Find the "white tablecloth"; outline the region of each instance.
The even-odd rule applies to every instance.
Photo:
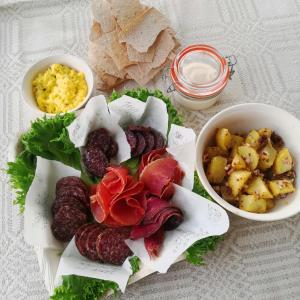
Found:
[[[216,46],[224,55],[235,54],[239,60],[234,77],[218,104],[204,112],[190,112],[181,110],[187,126],[191,126],[198,132],[207,120],[222,109],[237,103],[254,102],[269,103],[283,108],[300,118],[300,0],[162,0],[150,1],[146,2],[155,6],[168,15],[183,45],[194,43],[206,43]],[[122,299],[300,299],[300,215],[281,222],[263,223],[247,221],[230,215],[232,228],[216,251],[206,257],[207,266],[196,267],[184,262],[177,264],[166,275],[153,275],[129,287]],[[70,1],[40,1],[11,3],[16,1],[2,0],[0,4],[0,114],[0,168],[4,168],[8,157],[9,144],[22,129],[26,128],[34,116],[24,103],[21,96],[21,82],[24,71],[38,59],[51,54],[68,53],[85,57],[87,52],[87,39],[91,22],[91,15],[88,2],[82,0]],[[0,299],[11,300],[20,299],[47,299],[48,297],[33,249],[25,244],[23,238],[23,216],[18,214],[18,208],[12,205],[13,195],[7,184],[8,177],[0,171],[0,189],[1,193],[0,210]],[[166,90],[169,83],[158,77],[152,85]]]

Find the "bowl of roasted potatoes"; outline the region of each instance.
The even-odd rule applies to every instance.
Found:
[[[222,111],[209,120],[202,129],[198,137],[196,147],[196,170],[204,187],[213,199],[226,209],[237,215],[249,219],[260,221],[273,221],[287,218],[300,212],[299,173],[300,138],[300,121],[288,112],[273,106],[256,103],[251,103],[233,106]]]

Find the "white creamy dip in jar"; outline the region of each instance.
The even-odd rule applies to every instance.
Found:
[[[226,86],[230,76],[230,69],[226,60],[215,48],[207,45],[193,45],[184,49],[179,53],[177,55],[171,65],[170,73],[175,93],[175,99],[178,103],[187,108],[193,110],[199,110],[207,108],[213,105],[217,101],[220,94]]]

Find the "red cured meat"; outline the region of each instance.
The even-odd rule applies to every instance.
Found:
[[[141,132],[136,132],[135,135],[137,139],[137,143],[135,148],[133,152],[132,151],[132,156],[134,156],[135,157],[140,155],[143,154],[144,151],[146,147],[146,141],[144,137]]]
[[[154,150],[148,153],[143,155],[140,163],[139,170],[139,174],[141,174],[143,170],[149,163],[158,159],[161,158],[165,157],[166,153],[167,153],[165,148],[160,149]]]
[[[73,208],[79,209],[81,211],[86,214],[88,214],[88,210],[86,206],[77,198],[75,197],[71,197],[63,196],[58,198],[56,198],[52,206],[52,215],[54,216],[62,206],[67,205]]]
[[[175,207],[169,202],[165,200],[161,199],[157,197],[150,197],[147,201],[147,207],[144,219],[141,225],[138,225],[133,228],[129,237],[134,240],[141,238],[147,238],[153,235],[167,224],[166,229],[174,229],[180,225],[183,220],[183,213],[179,208]]]
[[[144,239],[144,244],[147,251],[151,259],[158,256],[162,246],[164,238],[164,231],[161,227],[156,233]]]
[[[155,146],[155,138],[151,131],[145,131],[143,134],[146,142],[146,146],[143,152],[145,154],[153,150]]]
[[[135,150],[137,143],[137,139],[134,133],[134,132],[131,131],[127,129],[128,130],[125,130],[126,137],[131,149],[131,153],[132,152]]]
[[[73,176],[66,176],[68,177],[64,177],[57,181],[56,186],[56,193],[59,193],[61,189],[63,189],[68,186],[68,187],[71,186],[80,187],[85,193],[87,198],[88,196],[89,198],[89,193],[88,188],[85,184],[79,177]]]
[[[88,233],[95,228],[96,228],[100,225],[97,223],[88,223],[83,225],[78,229],[77,230],[75,234],[75,242],[76,246],[79,251],[81,255],[86,256],[86,242],[88,237]]]
[[[94,176],[103,177],[106,171],[106,169],[108,165],[108,159],[104,152],[99,148],[93,147],[86,147],[83,152],[83,161],[86,168],[89,173]]]
[[[151,129],[152,134],[154,135],[155,141],[154,149],[159,149],[164,148],[165,144],[165,142],[164,138],[160,133],[153,129]]]
[[[174,188],[170,187],[173,183],[179,184],[181,181],[184,174],[180,168],[177,161],[170,156],[166,156],[168,157],[158,159],[153,161],[146,166],[143,170],[140,175],[140,179],[145,185],[145,187],[150,193],[159,197],[163,197],[168,200],[173,194]]]
[[[128,175],[128,170],[123,167],[111,167],[106,169],[108,171],[102,180],[98,185],[96,189],[96,194],[91,197],[91,209],[94,217],[97,222],[110,226],[130,226],[139,224],[142,220],[145,212],[143,205],[143,197],[144,183],[135,180],[132,176]]]
[[[94,261],[99,260],[99,257],[96,248],[96,242],[98,238],[104,231],[104,227],[100,226],[98,226],[90,230],[86,239],[85,248],[85,253],[87,258]]]
[[[63,197],[72,197],[76,198],[81,201],[81,203],[85,205],[88,209],[89,205],[89,201],[88,200],[87,193],[79,186],[65,186],[56,191],[56,199]]]
[[[86,146],[87,148],[91,147],[94,148],[98,148],[104,152],[106,155],[109,150],[111,143],[111,138],[108,131],[104,128],[100,128],[89,133],[88,137],[87,138]]]
[[[111,140],[110,148],[109,149],[106,154],[108,158],[111,158],[116,156],[118,152],[118,144],[113,140]]]
[[[112,264],[117,265],[122,265],[127,257],[131,256],[132,252],[129,248],[124,241],[129,238],[130,230],[127,228],[111,228],[105,230],[98,238],[96,242],[96,247],[98,256],[103,262]]]

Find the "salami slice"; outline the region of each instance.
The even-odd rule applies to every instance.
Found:
[[[86,257],[90,259],[91,260],[95,261],[100,259],[97,252],[96,246],[96,242],[100,234],[100,236],[101,236],[105,229],[100,225],[98,223],[98,226],[89,231],[85,244],[87,246],[85,247],[86,251]]]
[[[110,158],[115,157],[117,155],[118,149],[118,144],[113,140],[111,140],[110,148],[109,149],[107,153],[107,157]]]
[[[99,224],[97,223],[88,223],[83,225],[76,231],[75,238],[75,243],[77,248],[81,255],[86,256],[86,251],[87,251],[86,247],[86,243],[88,236],[91,231],[99,226]]]
[[[165,144],[165,142],[164,138],[160,133],[153,129],[151,129],[151,133],[153,134],[155,138],[155,142],[154,149],[159,149],[164,148]]]
[[[142,132],[142,133],[150,129],[147,127],[136,125],[129,125],[128,128],[128,130],[136,132]]]
[[[129,238],[130,230],[127,228],[108,228],[99,236],[96,243],[96,247],[99,258],[104,262],[116,265],[122,265],[126,259],[128,257],[132,255],[132,251],[129,248],[124,241]]]
[[[141,155],[143,153],[146,146],[146,142],[144,137],[140,132],[136,132],[135,134],[137,139],[137,142],[135,150],[132,153],[133,157]]]
[[[64,186],[66,187],[62,187],[56,191],[56,197],[57,199],[63,197],[72,197],[76,198],[82,202],[86,207],[89,207],[89,197],[87,197],[87,195],[84,189],[83,189],[79,186]]]
[[[86,214],[85,214],[79,210],[66,205],[61,207],[55,215],[54,218],[51,228],[54,236],[57,240],[65,242],[70,241],[79,227],[87,222],[87,218]]]
[[[146,142],[146,146],[143,152],[143,154],[147,153],[153,150],[155,146],[155,139],[153,134],[149,131],[144,131],[143,134],[144,137]]]
[[[88,147],[90,148],[85,148],[83,154],[83,161],[89,173],[94,176],[103,177],[106,171],[106,169],[108,165],[108,160],[106,154],[98,148],[92,147]]]
[[[89,133],[89,134],[87,138],[86,148],[98,148],[104,152],[106,155],[108,151],[109,151],[111,142],[111,138],[107,130],[103,128],[100,128]]]
[[[74,197],[64,196],[63,196],[56,198],[56,199],[53,204],[51,210],[53,215],[55,215],[61,207],[65,205],[69,205],[70,207],[78,209],[83,212],[83,213],[88,214],[88,210],[85,204],[82,203],[78,198]]]
[[[132,153],[135,149],[137,145],[137,140],[136,136],[132,130],[131,132],[128,128],[125,132],[127,140],[130,146],[131,150]]]
[[[79,177],[73,176],[66,176],[68,177],[64,177],[57,181],[56,186],[56,192],[59,193],[59,191],[63,188],[67,187],[72,186],[80,187],[86,194],[87,197],[89,197],[89,193],[88,188],[85,184]]]

